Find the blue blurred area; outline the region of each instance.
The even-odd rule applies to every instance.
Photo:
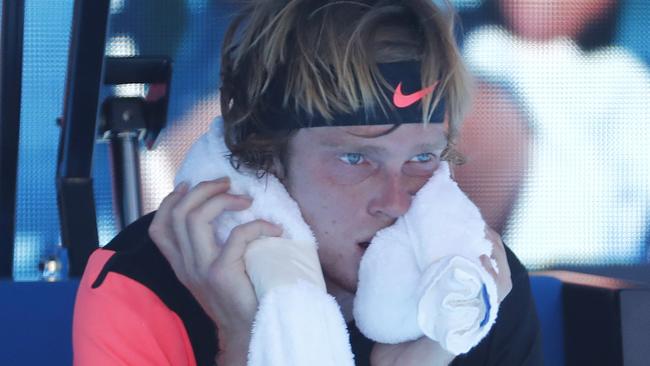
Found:
[[[140,55],[152,56],[159,55],[170,55],[174,61],[174,70],[171,94],[172,98],[169,111],[169,120],[174,121],[206,95],[215,91],[218,86],[220,68],[219,61],[220,48],[226,27],[229,23],[235,6],[233,1],[225,1],[195,0],[191,1],[177,0],[140,0],[136,1],[126,1],[123,11],[112,16],[110,20],[110,34],[114,35],[127,34],[134,39]]]
[[[643,1],[614,1],[609,9],[604,1],[582,2],[566,6],[559,3],[522,3],[491,0],[471,4],[459,0],[461,17],[465,34],[465,55],[472,70],[485,85],[497,85],[509,91],[513,102],[526,119],[532,154],[526,167],[526,180],[520,185],[516,202],[505,221],[504,237],[527,266],[537,268],[570,265],[574,268],[584,266],[628,266],[643,265],[650,269],[650,242],[649,167],[650,153],[639,141],[647,141],[647,124],[650,119],[647,107],[650,44],[644,34],[650,27],[650,3]],[[556,18],[543,16],[559,9],[577,10],[569,19],[586,19],[572,36],[550,39],[535,38],[532,34],[542,35],[541,29],[571,31],[554,22]],[[507,120],[489,121],[479,110],[477,114],[484,128],[499,128],[507,135]],[[526,22],[519,23],[520,28],[508,26],[505,13],[525,17]],[[477,183],[476,190],[488,198],[496,190]],[[496,103],[497,99],[486,92],[483,103]],[[625,147],[622,154],[618,148],[606,148],[613,143]],[[527,24],[528,35],[521,33],[521,24]],[[604,82],[606,75],[615,75],[612,82]],[[597,106],[586,111],[591,102],[597,100]],[[503,6],[519,6],[515,9],[504,10]],[[551,92],[546,86],[556,86]],[[607,65],[600,70],[596,65]]]
[[[51,1],[47,0],[26,1],[23,86],[18,177],[14,266],[14,280],[33,280],[41,278],[38,265],[43,258],[59,252],[60,238],[55,186],[56,158],[59,130],[55,121],[62,114],[70,32],[74,0]],[[134,39],[140,55],[169,55],[174,61],[174,68],[168,122],[172,124],[198,101],[217,90],[219,74],[218,56],[223,32],[233,8],[232,2],[218,1],[148,0],[114,1],[112,6],[119,11],[110,16],[109,35],[128,35]],[[117,232],[112,203],[111,177],[109,167],[109,148],[107,144],[96,144],[93,161],[93,173],[97,210],[100,245],[106,244]]]
[[[14,264],[14,278],[18,280],[38,279],[38,260],[54,251],[59,242],[59,227],[55,188],[55,173],[56,155],[59,131],[55,121],[61,115],[66,71],[72,9],[72,0],[53,2],[44,0],[25,1],[24,60],[17,188],[15,249]]]
[[[73,315],[72,311],[78,286],[78,281],[63,281],[54,283],[40,282],[25,282],[17,283],[9,281],[0,280],[0,293],[3,299],[12,299],[0,302],[0,321],[4,329],[0,334],[0,361],[5,365],[73,365],[71,340]]]
[[[646,0],[625,0],[621,13],[619,26],[617,34],[617,43],[626,47],[635,53],[650,65],[650,45],[648,41],[647,34],[650,24],[650,7]]]
[[[55,188],[56,156],[59,131],[55,121],[62,113],[73,0],[31,0],[26,2],[23,86],[17,195],[14,276],[15,280],[34,280],[40,278],[38,263],[43,257],[56,253],[60,240]],[[110,36],[131,36],[139,55],[169,55],[174,61],[174,67],[168,121],[169,125],[178,124],[200,102],[213,95],[218,90],[220,45],[227,25],[236,7],[236,1],[214,0],[113,0],[114,10],[110,20]],[[650,27],[650,6],[645,0],[629,0],[621,4],[616,22],[615,42],[631,50],[650,63],[650,44],[644,34]],[[111,179],[109,165],[109,150],[107,144],[98,144],[95,149],[93,172],[94,179],[100,244],[106,244],[117,232],[112,203]],[[494,24],[500,21],[495,13],[493,1],[457,0],[466,31],[485,24]],[[650,259],[646,256],[630,258],[630,262],[647,263]]]

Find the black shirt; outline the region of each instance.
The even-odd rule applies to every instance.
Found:
[[[171,267],[148,235],[148,228],[153,217],[153,212],[138,220],[116,236],[105,248],[116,252],[109,260],[93,283],[93,287],[101,286],[103,280],[108,272],[120,273],[142,284],[154,292],[168,308],[176,313],[183,322],[188,334],[198,365],[213,365],[217,350],[217,337],[214,324],[187,289],[178,281]],[[458,366],[492,365],[496,366],[521,365],[542,365],[540,329],[530,288],[528,275],[526,270],[509,248],[505,247],[512,277],[513,288],[500,306],[496,322],[486,337],[475,347],[467,353],[456,357],[451,365]],[[362,335],[353,322],[348,324],[351,345],[356,361],[356,365],[370,365],[370,353],[374,343]]]

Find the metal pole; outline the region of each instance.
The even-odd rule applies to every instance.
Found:
[[[121,214],[122,227],[125,227],[142,216],[141,192],[138,148],[139,144],[137,132],[120,132],[112,143],[119,145],[119,150],[121,153],[121,163],[115,165],[121,172],[122,181],[117,183],[122,185],[122,197],[120,197],[122,210]]]
[[[11,278],[13,271],[13,262],[15,227],[16,184],[21,101],[24,18],[24,0],[4,0],[2,4],[2,15],[0,37],[0,159],[0,278]]]

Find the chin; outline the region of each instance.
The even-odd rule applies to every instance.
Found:
[[[344,288],[347,291],[353,294],[355,294],[357,290],[358,282],[358,276],[354,276],[354,278],[349,280],[345,285]]]
[[[357,265],[354,272],[348,275],[339,272],[333,275],[325,274],[325,278],[329,292],[336,291],[335,289],[342,290],[352,294],[356,293],[358,282],[358,265]]]

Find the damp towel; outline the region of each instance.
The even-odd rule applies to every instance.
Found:
[[[392,226],[379,231],[373,239],[361,262],[358,290],[354,305],[355,320],[360,330],[369,338],[384,343],[398,343],[419,338],[425,335],[439,342],[445,349],[455,354],[466,352],[486,335],[496,318],[496,284],[480,264],[479,255],[491,253],[491,244],[484,237],[484,223],[477,209],[449,177],[449,167],[444,163],[416,196],[409,211]],[[262,238],[250,244],[245,257],[247,271],[257,295],[259,306],[254,322],[248,365],[354,365],[344,320],[333,297],[327,293],[317,254],[317,243],[312,232],[302,218],[299,208],[276,177],[270,174],[260,178],[244,169],[234,170],[226,156],[229,152],[223,140],[222,120],[218,117],[206,133],[192,146],[176,176],[176,184],[184,181],[194,186],[202,181],[228,176],[231,180],[231,193],[250,195],[253,199],[252,207],[244,211],[226,212],[213,224],[217,238],[223,243],[235,226],[256,219],[263,219],[279,225],[283,228],[282,238]]]
[[[498,308],[496,282],[483,267],[479,259],[482,254],[490,256],[492,252],[492,243],[485,238],[485,223],[478,209],[466,196],[451,178],[448,164],[444,161],[430,179],[416,194],[408,211],[392,225],[377,232],[361,260],[358,287],[354,303],[354,315],[357,326],[369,338],[384,343],[398,343],[419,338],[424,335],[436,341],[445,349],[455,355],[467,352],[486,335],[496,320]],[[496,262],[492,261],[493,269],[498,270]]]

